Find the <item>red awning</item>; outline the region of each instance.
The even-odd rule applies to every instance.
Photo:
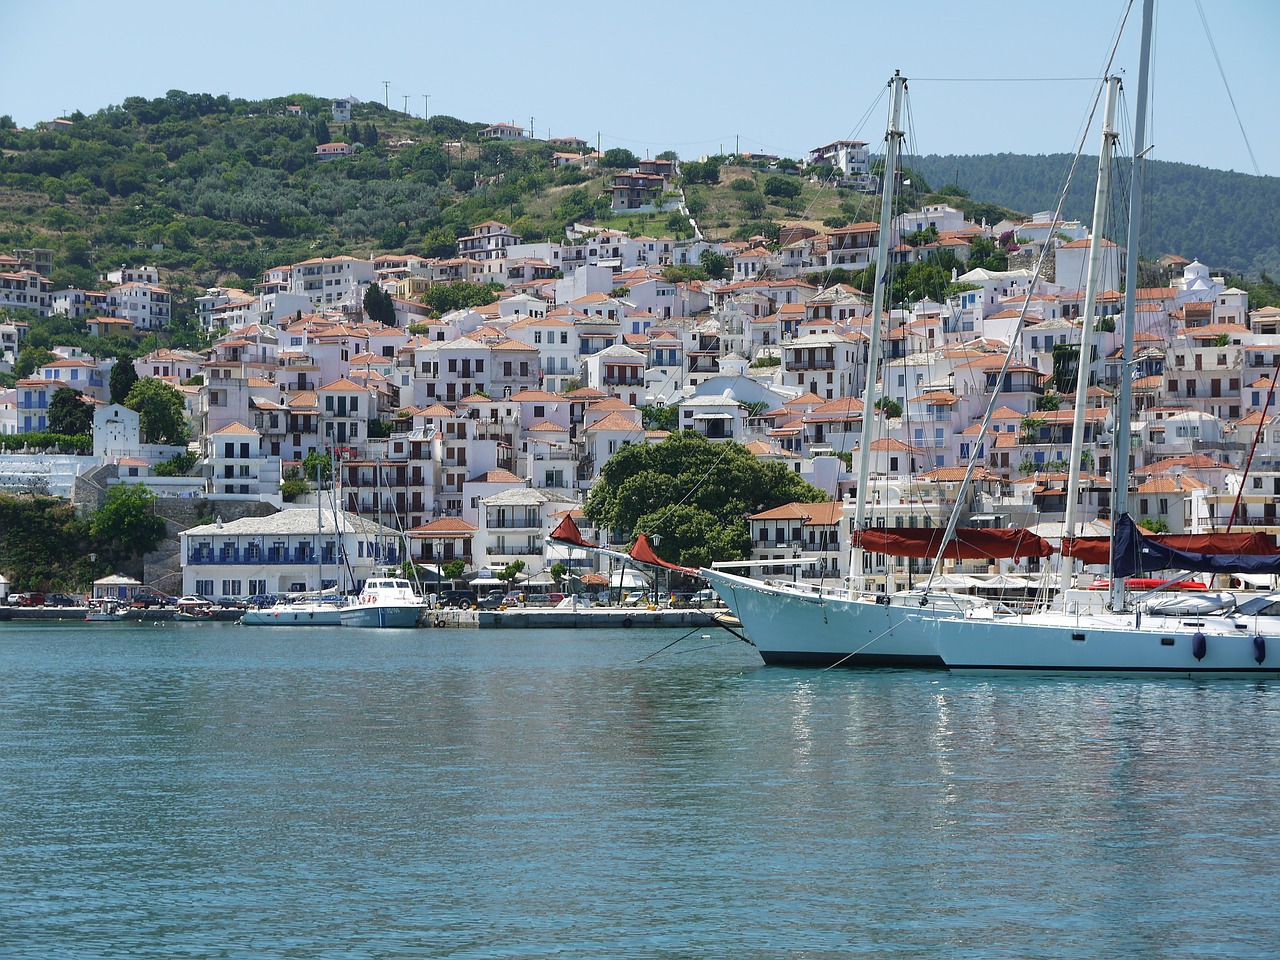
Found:
[[[562,520],[547,539],[564,545],[585,548],[595,548],[599,546],[584,540],[571,514],[566,514]]]
[[[1045,557],[1055,552],[1053,545],[1046,540],[1024,529],[962,528],[956,529],[954,539],[947,544],[943,557],[956,560],[1002,558]],[[893,556],[934,559],[938,557],[945,530],[938,528],[874,528],[853,534],[853,544],[869,551]]]
[[[698,570],[674,564],[660,558],[654,551],[645,534],[640,534],[629,553],[630,557],[637,562],[660,567],[694,576],[698,576]]]

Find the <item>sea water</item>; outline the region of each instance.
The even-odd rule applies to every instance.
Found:
[[[717,631],[386,631],[254,629],[224,624],[7,624],[0,625],[0,957],[448,957],[453,958],[1256,957],[1280,955],[1280,776],[1276,769],[1280,689],[1267,682],[955,677],[939,672],[797,671],[764,667],[749,647]]]

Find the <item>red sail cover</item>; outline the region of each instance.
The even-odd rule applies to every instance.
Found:
[[[584,540],[571,514],[566,514],[562,520],[549,537],[550,540],[569,546],[588,548],[596,548],[597,545]]]
[[[1144,539],[1181,552],[1217,555],[1275,556],[1280,552],[1272,536],[1264,533],[1216,533],[1195,535],[1143,535]],[[1085,564],[1107,565],[1110,561],[1110,537],[1078,537],[1065,539],[1063,549],[1064,555],[1073,557]]]
[[[1053,545],[1046,540],[1024,529],[962,528],[956,529],[954,538],[946,546],[943,558],[963,560],[970,559],[1045,557],[1055,552]],[[939,528],[875,528],[853,533],[853,544],[866,550],[892,556],[934,559],[938,557],[945,531]]]
[[[654,551],[645,534],[640,534],[629,553],[630,557],[637,562],[657,566],[695,576],[699,575],[697,570],[671,563],[660,558]]]

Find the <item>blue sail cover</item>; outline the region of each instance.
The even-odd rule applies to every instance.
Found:
[[[1171,570],[1183,570],[1218,573],[1245,573],[1268,574],[1280,573],[1280,555],[1209,554],[1181,551],[1159,543],[1144,535],[1130,516],[1124,515],[1117,520],[1114,532],[1112,563],[1112,577],[1144,576],[1158,571]]]

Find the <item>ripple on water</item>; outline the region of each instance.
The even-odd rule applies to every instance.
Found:
[[[217,626],[201,631],[4,627],[0,634],[0,951],[7,956],[680,957],[920,957],[1262,956],[1274,950],[1274,925],[1262,907],[1276,891],[1278,781],[1273,761],[1278,712],[1268,684],[956,678],[927,672],[848,673],[765,669],[743,645],[683,647],[637,663],[679,634],[634,631],[618,635],[447,631],[297,634]]]

